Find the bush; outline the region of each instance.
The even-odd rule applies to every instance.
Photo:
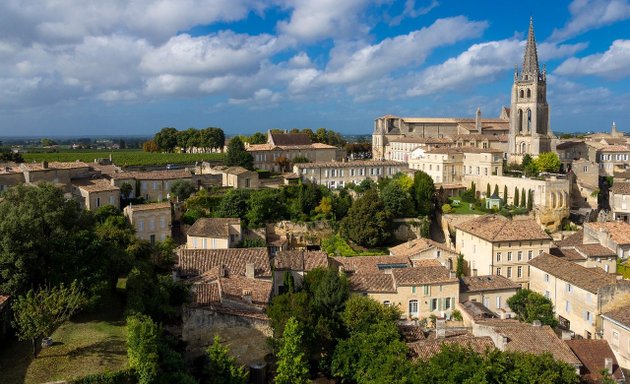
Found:
[[[452,213],[454,209],[453,208],[450,204],[447,203],[442,205],[442,213],[447,214]]]
[[[137,383],[137,377],[134,371],[130,369],[123,370],[112,372],[108,372],[97,374],[89,375],[71,382],[73,384],[133,384]]]
[[[451,315],[453,320],[458,321],[462,321],[463,319],[461,312],[459,310],[455,309],[456,310],[453,310]]]
[[[256,170],[260,179],[266,179],[270,178],[271,172],[267,170]]]
[[[266,247],[266,243],[265,240],[258,238],[254,238],[256,239],[243,239],[241,243],[240,243],[238,247],[241,248],[251,248]]]
[[[476,202],[476,200],[475,191],[471,189],[467,189],[467,190],[463,192],[460,196],[461,200],[465,202],[472,203]]]

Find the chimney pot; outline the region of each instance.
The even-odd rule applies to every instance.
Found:
[[[245,274],[247,278],[249,278],[253,279],[255,276],[255,264],[253,263],[247,263],[246,265],[246,269]]]
[[[612,358],[605,358],[605,369],[608,373],[608,374],[612,375],[613,371],[613,362]]]

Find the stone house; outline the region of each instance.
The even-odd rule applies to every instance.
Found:
[[[556,152],[558,156],[561,163],[561,170],[566,171],[571,168],[574,161],[579,160],[589,160],[589,148],[587,144],[582,140],[561,140],[556,146]]]
[[[87,210],[95,210],[104,205],[110,205],[120,209],[120,199],[121,197],[120,188],[114,185],[109,180],[108,179],[97,179],[76,179],[72,181],[73,193],[78,199],[82,207]]]
[[[221,249],[234,248],[238,246],[242,239],[242,232],[241,223],[239,218],[200,218],[187,230],[187,239],[186,248],[193,249]]]
[[[457,260],[458,254],[455,249],[449,247],[444,244],[436,242],[430,239],[422,238],[416,238],[396,246],[389,248],[390,255],[395,256],[407,257],[411,260],[433,259],[437,260],[451,271],[455,271],[457,264]]]
[[[463,161],[464,155],[459,148],[436,148],[426,151],[420,149],[412,152],[409,161],[409,167],[414,170],[421,170],[429,175],[433,179],[434,183],[444,183],[449,184],[461,182],[463,167]]]
[[[224,169],[222,173],[222,186],[227,187],[231,187],[237,189],[254,189],[259,188],[259,176],[257,172],[248,170],[242,167],[229,167]]]
[[[180,170],[168,170],[141,172],[121,172],[110,175],[115,186],[119,187],[124,183],[129,183],[132,187],[131,198],[137,197],[141,197],[148,201],[155,201],[160,202],[168,198],[172,185],[177,181],[182,181],[193,182],[191,171],[179,169]]]
[[[123,212],[136,231],[136,235],[139,239],[146,240],[153,244],[158,241],[162,241],[171,236],[172,216],[171,204],[167,201],[162,203],[156,203],[135,205],[131,204],[124,208]]]
[[[597,158],[600,168],[600,176],[614,176],[615,171],[628,169],[630,165],[629,159],[630,153],[630,148],[626,145],[607,145],[597,149]]]
[[[600,244],[593,239],[584,239],[584,229],[582,229],[561,240],[555,242],[555,247],[550,248],[550,254],[578,264],[588,268],[593,268],[597,267],[607,272],[612,274],[616,273],[618,256],[614,250]]]
[[[500,317],[512,317],[512,312],[506,301],[521,289],[522,286],[503,276],[493,275],[485,275],[483,276],[470,276],[460,278],[460,302],[466,302],[468,301],[480,303]]]
[[[624,305],[624,306],[608,310],[601,314],[602,324],[602,338],[608,342],[620,366],[626,369],[630,369],[630,306]]]
[[[390,156],[384,160],[393,160],[403,162],[409,162],[412,152],[419,148],[425,151],[429,151],[435,148],[444,147],[449,147],[454,145],[454,141],[449,138],[416,137],[411,137],[405,136],[406,137],[395,138],[390,141],[390,150],[387,155]]]
[[[624,374],[619,365],[611,348],[606,340],[582,339],[575,339],[573,340],[565,340],[566,343],[582,364],[580,371],[581,382],[585,384],[603,384],[603,378],[602,371],[607,371],[614,383],[624,384],[625,380]]]
[[[586,208],[597,209],[598,205],[599,179],[599,169],[598,164],[591,160],[582,159],[578,160],[574,160],[572,165],[571,172],[575,177],[573,179],[571,193],[571,208]]]
[[[624,181],[615,181],[610,191],[609,201],[614,220],[619,220],[628,223],[630,220],[630,182]]]
[[[286,273],[290,273],[293,278],[295,288],[301,287],[306,274],[316,268],[329,268],[328,256],[324,252],[316,251],[292,250],[289,251],[278,251],[273,258],[273,271],[274,293],[279,294],[286,292],[288,288],[284,284],[284,278]]]
[[[383,304],[398,306],[406,319],[423,319],[433,315],[440,317],[450,317],[459,299],[459,282],[454,274],[436,260],[419,260],[413,261],[403,256],[368,256],[364,257],[337,257],[333,259],[339,270],[347,274],[349,278],[351,293],[366,295]]]
[[[584,243],[598,243],[615,251],[618,257],[623,260],[627,259],[630,255],[630,224],[622,221],[616,221],[612,222],[592,222],[584,224]]]
[[[529,278],[529,270],[527,262],[544,252],[549,252],[552,238],[530,217],[509,219],[499,215],[485,215],[456,225],[456,251],[462,253],[466,262],[466,274],[470,276],[485,275],[494,275],[503,276],[519,284],[524,288],[528,288]]]
[[[0,192],[2,192],[13,186],[20,185],[25,183],[24,175],[18,164],[9,162],[7,163],[0,163]]]
[[[44,182],[51,183],[60,186],[67,192],[72,192],[72,187],[71,180],[74,179],[88,178],[92,176],[93,172],[88,164],[81,162],[45,162],[39,163],[20,163],[18,168],[22,171],[25,183],[32,184],[36,184]]]
[[[375,181],[381,178],[391,177],[401,172],[408,173],[409,169],[406,163],[394,161],[356,160],[358,161],[344,162],[301,163],[293,165],[293,172],[301,177],[302,181],[326,186],[330,188],[343,187],[351,183],[357,184],[366,179],[371,179]]]
[[[583,338],[594,338],[600,334],[601,328],[600,310],[615,296],[620,293],[630,292],[630,283],[617,280],[616,276],[609,274],[598,268],[587,268],[567,260],[545,253],[528,262],[531,267],[530,288],[550,299],[554,305],[556,314],[561,325]]]

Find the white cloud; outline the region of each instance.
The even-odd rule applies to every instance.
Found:
[[[560,75],[593,75],[613,79],[619,79],[630,75],[630,40],[615,40],[606,52],[591,55],[581,58],[571,58],[563,62],[554,72]]]
[[[123,90],[122,91],[116,90],[108,90],[101,93],[95,97],[100,100],[108,102],[125,101],[136,100],[137,96],[134,92]]]
[[[236,105],[250,105],[257,108],[264,107],[268,107],[275,106],[282,99],[281,95],[266,88],[255,91],[252,97],[239,99],[235,98],[230,98],[228,101],[229,104]]]
[[[331,52],[331,58],[326,68],[326,72],[322,77],[322,81],[333,84],[343,84],[356,82],[380,76],[390,71],[405,67],[421,64],[434,49],[441,46],[452,44],[461,40],[468,39],[480,36],[487,26],[486,22],[469,21],[465,16],[456,17],[436,20],[432,25],[410,33],[386,39],[375,45],[359,46],[355,43],[349,43],[336,46]]]
[[[416,0],[406,0],[404,8],[401,14],[390,19],[389,24],[394,26],[399,25],[404,18],[416,18],[423,15],[428,14],[432,10],[438,6],[439,6],[439,2],[436,0],[431,0],[428,4],[424,6],[416,7]]]
[[[555,29],[551,35],[550,40],[554,41],[567,39],[580,34],[589,30],[612,24],[619,21],[625,20],[630,18],[630,5],[627,0],[574,0],[569,7],[571,18],[565,26],[559,29]]]
[[[278,30],[301,41],[312,42],[333,37],[354,37],[359,34],[366,34],[370,29],[362,23],[360,16],[363,10],[370,2],[369,0],[288,0],[285,5],[293,10],[290,20],[278,22]]]

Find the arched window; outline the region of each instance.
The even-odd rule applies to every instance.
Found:
[[[520,90],[520,98],[523,98],[524,96],[524,91],[522,90]]]
[[[518,112],[518,132],[522,132],[523,128],[523,111],[519,109]]]
[[[527,98],[531,98],[531,90],[529,89],[527,89]]]
[[[531,111],[532,110],[528,109],[527,114],[527,131],[530,132],[531,132],[531,124],[532,120]]]

